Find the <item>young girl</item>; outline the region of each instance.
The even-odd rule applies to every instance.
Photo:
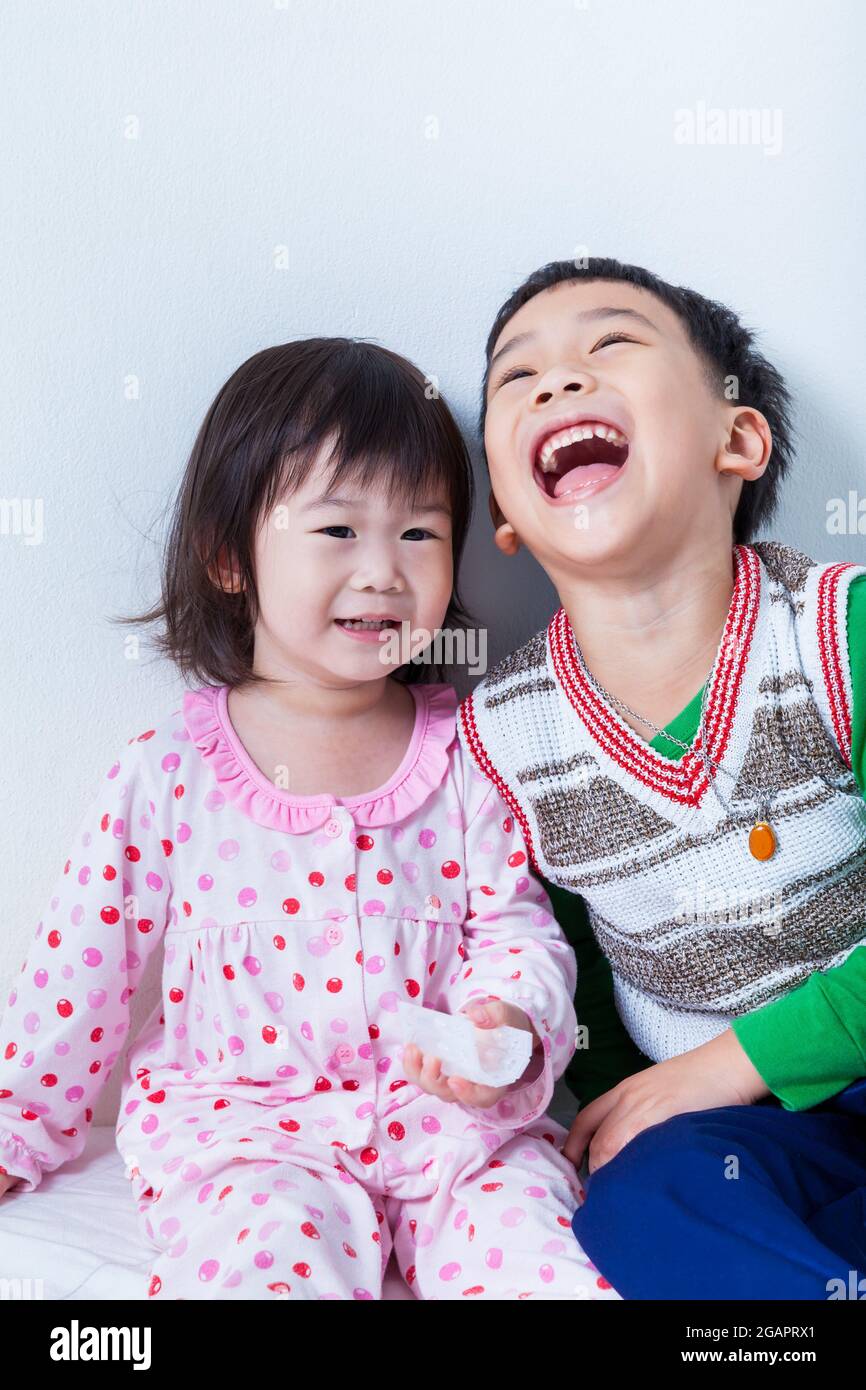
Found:
[[[581,1185],[559,1148],[567,1132],[543,1113],[575,1047],[574,957],[529,867],[521,832],[496,790],[473,770],[456,736],[456,694],[448,683],[421,683],[394,634],[433,633],[465,617],[454,580],[472,505],[471,466],[460,434],[443,400],[428,399],[422,374],[391,351],[348,339],[310,339],[261,351],[236,370],[210,407],[188,462],[167,550],[161,604],[143,617],[162,620],[160,646],[199,687],[185,691],[181,706],[128,741],[81,825],[8,1003],[0,1043],[0,1186],[27,1190],[84,1149],[96,1099],[125,1043],[131,998],[156,947],[163,944],[162,999],[130,1049],[116,1133],[147,1240],[157,1250],[146,1286],[150,1298],[378,1298],[391,1249],[418,1298],[619,1298],[585,1257],[570,1228]],[[399,1000],[532,1031],[534,1054],[518,1082],[496,1090],[443,1074],[439,1061],[401,1043]]]

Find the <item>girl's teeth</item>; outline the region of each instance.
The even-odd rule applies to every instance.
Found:
[[[354,629],[369,630],[378,630],[392,626],[391,620],[381,620],[377,621],[361,620],[337,620],[342,626]]]

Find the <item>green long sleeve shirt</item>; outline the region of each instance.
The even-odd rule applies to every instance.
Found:
[[[818,1104],[866,1074],[866,907],[864,903],[864,940],[838,967],[812,973],[804,983],[781,998],[733,1020],[731,1026],[739,1042],[768,1087],[787,1110],[803,1110]],[[575,1002],[578,1021],[592,1038],[592,1048],[577,1050],[564,1079],[583,1105],[637,1070],[653,1064],[633,1043],[614,1009],[610,967],[593,939],[583,899],[542,880],[552,900],[554,911],[577,955],[578,983]],[[860,576],[849,585],[846,617],[852,688],[852,769],[861,792],[866,798],[866,576]],[[698,730],[703,689],[650,745],[663,755],[677,760],[685,751],[664,737],[669,733],[688,745]]]

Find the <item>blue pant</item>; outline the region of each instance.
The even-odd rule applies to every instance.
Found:
[[[584,1181],[586,1200],[573,1216],[572,1230],[591,1260],[624,1299],[795,1299],[866,1298],[866,1077],[810,1111],[787,1112],[774,1097],[752,1106],[732,1106],[679,1115],[645,1130]]]

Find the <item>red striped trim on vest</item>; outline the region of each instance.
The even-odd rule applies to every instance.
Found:
[[[482,743],[475,720],[473,694],[469,693],[462,701],[458,710],[465,738],[478,767],[496,788],[502,798],[512,811],[522,831],[533,868],[538,875],[545,876],[545,872],[537,862],[532,835],[528,821],[518,799],[494,765]]]
[[[852,728],[851,711],[846,688],[838,634],[838,601],[839,581],[846,570],[855,567],[853,562],[839,562],[824,569],[819,578],[817,589],[817,632],[819,655],[837,742],[841,753],[848,767],[852,768]]]
[[[716,770],[711,766],[708,773],[701,758],[702,734],[698,733],[689,751],[679,760],[668,759],[640,739],[596,693],[577,660],[572,627],[563,606],[559,609],[548,626],[548,639],[554,671],[569,700],[594,740],[613,761],[648,787],[676,803],[698,806]],[[759,557],[751,546],[734,546],[735,574],[734,589],[708,692],[704,732],[709,757],[720,763],[727,748],[757,616],[761,582]]]

